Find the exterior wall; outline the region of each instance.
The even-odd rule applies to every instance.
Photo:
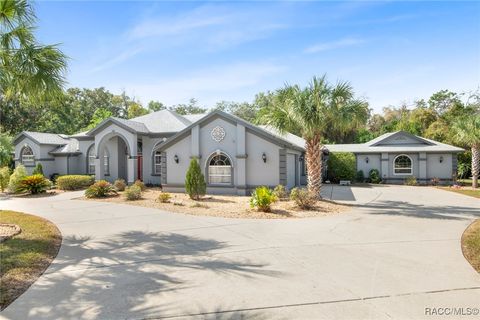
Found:
[[[183,186],[185,181],[185,175],[189,165],[190,159],[190,154],[191,140],[189,135],[183,139],[164,151],[166,151],[167,185],[179,185]],[[176,154],[180,162],[176,163],[174,160]],[[203,167],[201,172],[204,172]],[[201,158],[200,161],[201,164]]]
[[[382,177],[387,180],[387,183],[403,183],[406,178],[413,176],[420,180],[419,171],[419,153],[388,153],[388,170],[386,176],[384,171],[381,172]],[[394,159],[400,155],[406,155],[410,157],[412,161],[412,174],[394,174]]]
[[[256,186],[261,185],[274,186],[280,183],[279,159],[280,155],[279,154],[280,147],[255,135],[255,134],[248,132],[246,134],[246,152],[248,156],[246,160],[246,182],[248,186]],[[266,163],[263,162],[262,157],[263,152],[266,155],[267,159]]]
[[[437,178],[442,179],[447,179],[447,180],[452,178],[452,170],[453,166],[452,161],[453,159],[452,154],[427,154],[427,179]],[[443,157],[443,161],[440,163],[440,157]]]
[[[158,138],[142,137],[143,151],[143,181],[149,184],[160,185],[161,183],[160,179],[160,175],[154,173],[153,160],[153,150],[155,146],[162,142],[164,138]]]
[[[375,169],[379,170],[381,176],[382,176],[381,159],[381,154],[356,154],[356,159],[357,171],[363,171],[365,177],[369,177],[370,170]],[[368,164],[366,161],[367,156],[368,158]]]

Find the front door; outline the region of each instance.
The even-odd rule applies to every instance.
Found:
[[[143,174],[142,176],[143,168],[143,157],[142,155],[138,155],[137,158],[138,163],[137,164],[137,179],[142,180],[143,180]]]

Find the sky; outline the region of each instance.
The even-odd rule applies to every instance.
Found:
[[[59,43],[63,52],[69,56],[68,87],[104,87],[117,94],[123,90],[146,105],[152,99],[168,105],[186,103],[191,98],[196,98],[201,106],[212,107],[219,101],[252,102],[257,93],[280,88],[286,84],[307,85],[313,76],[326,75],[332,83],[341,80],[350,82],[358,96],[367,100],[374,111],[379,113],[385,106],[411,105],[415,100],[429,97],[432,93],[445,89],[457,92],[472,92],[480,87],[480,2],[416,1],[401,2],[389,1],[364,2],[310,1],[279,2],[263,1],[223,2],[196,2],[54,1],[50,2],[40,1],[35,4],[38,20],[38,39],[45,44]]]

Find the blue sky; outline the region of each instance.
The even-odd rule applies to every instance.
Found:
[[[103,86],[115,93],[124,90],[145,104],[151,100],[158,100],[169,105],[187,102],[192,97],[197,98],[201,104],[211,108],[219,100],[236,101],[252,101],[256,93],[279,88],[286,83],[306,85],[312,76],[326,73],[332,82],[338,79],[350,81],[358,95],[366,98],[375,111],[380,111],[382,107],[429,97],[432,93],[442,89],[464,92],[476,90],[480,84],[480,2],[416,2],[381,2],[334,2],[84,2],[37,2],[36,7],[39,20],[38,36],[43,43],[61,43],[61,48],[70,58],[68,80],[70,86],[93,88]]]

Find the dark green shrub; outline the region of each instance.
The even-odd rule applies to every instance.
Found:
[[[134,184],[129,187],[125,188],[124,197],[125,195],[126,200],[130,201],[137,200],[141,199],[142,193],[141,187],[136,184]]]
[[[200,167],[196,158],[193,158],[190,163],[189,167],[186,174],[185,187],[186,191],[190,198],[195,200],[199,200],[201,196],[205,195],[206,191],[206,185],[204,176],[201,172]]]
[[[280,200],[287,200],[289,195],[288,196],[288,192],[285,186],[280,184],[276,186],[273,191],[274,195]]]
[[[96,198],[105,197],[113,195],[116,195],[117,193],[113,186],[108,182],[104,180],[99,180],[92,185],[87,188],[85,192],[85,196],[88,198]]]
[[[317,197],[306,189],[307,188],[293,188],[290,193],[290,199],[294,201],[298,207],[302,208],[303,209],[309,209],[313,208],[317,200]]]
[[[117,191],[124,191],[127,185],[126,184],[125,180],[123,179],[117,179],[116,181],[115,179],[114,186]]]
[[[356,159],[354,153],[342,152],[333,152],[329,154],[328,163],[328,170],[327,175],[329,180],[337,184],[340,180],[347,180],[354,181],[356,174]]]
[[[141,190],[142,192],[146,190],[146,186],[145,185],[142,181],[137,179],[134,183],[134,185],[138,186]]]
[[[380,174],[378,170],[376,169],[371,169],[369,173],[369,179],[371,183],[377,184],[381,182],[382,180],[380,176]]]
[[[92,185],[95,181],[94,177],[89,175],[65,175],[61,176],[58,176],[56,180],[56,184],[58,189],[65,190],[76,190],[86,188]]]
[[[50,188],[51,184],[49,180],[45,178],[42,174],[34,174],[36,175],[27,176],[22,179],[20,183],[20,186],[19,191],[26,192],[28,192],[32,194],[36,194],[45,192]]]
[[[356,176],[356,181],[361,183],[365,182],[365,178],[363,170],[358,170]]]
[[[271,210],[271,204],[275,202],[277,198],[271,189],[268,188],[264,186],[260,187],[257,187],[252,194],[250,201],[250,205],[251,207],[264,212],[270,212]]]
[[[44,175],[43,170],[42,164],[41,163],[37,163],[33,171],[32,170],[32,175],[41,174],[42,176]]]

